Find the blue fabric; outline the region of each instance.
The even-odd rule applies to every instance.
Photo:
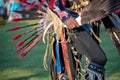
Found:
[[[62,5],[62,1],[60,0],[58,0],[59,5],[58,3],[58,5],[61,11],[65,10],[64,6]]]
[[[87,32],[88,33],[90,34],[90,24],[85,24],[82,26]],[[80,15],[74,13],[71,13],[72,17],[76,18]]]
[[[10,14],[13,15],[14,15],[14,11],[17,10],[19,11],[22,10],[21,5],[15,2],[11,5],[10,10]]]
[[[86,31],[86,32],[90,34],[90,24],[84,24],[83,27]]]
[[[61,73],[61,66],[60,62],[59,49],[59,43],[56,39],[55,47],[55,51],[56,59],[56,71],[57,73]]]

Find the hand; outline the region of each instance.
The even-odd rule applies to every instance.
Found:
[[[75,18],[72,17],[68,19],[64,22],[66,26],[70,29],[72,29],[76,27],[80,27],[80,25],[78,23],[75,19]]]

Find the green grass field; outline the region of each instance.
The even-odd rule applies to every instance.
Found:
[[[3,27],[0,27],[0,80],[50,80],[49,70],[47,71],[46,72],[43,66],[43,58],[45,47],[42,42],[41,42],[29,52],[27,56],[25,56],[21,61],[18,57],[19,53],[15,53],[15,46],[16,44],[19,40],[15,42],[11,40],[12,36],[13,36],[17,33],[21,33],[24,31],[12,32],[14,33],[7,32],[5,31],[15,26],[22,25],[30,23],[33,23],[33,21],[28,21],[30,22],[22,22],[18,24],[19,23],[12,23],[14,24],[9,23],[5,24],[7,25]],[[101,35],[102,42],[101,46],[104,50],[107,56],[108,60],[108,61],[105,67],[106,67],[106,80],[120,80],[120,55],[118,55],[118,53],[113,43],[109,37],[107,33],[103,27],[102,26],[101,33],[100,31]]]

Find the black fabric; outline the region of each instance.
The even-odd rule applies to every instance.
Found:
[[[76,28],[72,30],[76,35],[76,36],[77,37],[73,36],[72,37],[73,44],[78,52],[81,53],[80,56],[81,54],[86,56],[90,61],[91,62],[95,62],[93,63],[99,64],[103,66],[105,65],[106,61],[107,61],[106,56],[104,52],[100,47],[93,39],[81,26],[80,28]]]
[[[70,8],[71,7],[73,3],[71,1],[67,0],[65,0],[65,4],[67,5],[64,5],[68,8]]]
[[[106,29],[109,29],[114,27],[114,25],[110,19],[108,15],[107,17],[103,18],[102,21]]]

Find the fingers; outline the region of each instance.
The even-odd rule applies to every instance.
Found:
[[[65,25],[70,29],[72,29],[76,27],[79,27],[80,26],[76,21],[74,18],[69,18],[69,19],[65,21]]]

